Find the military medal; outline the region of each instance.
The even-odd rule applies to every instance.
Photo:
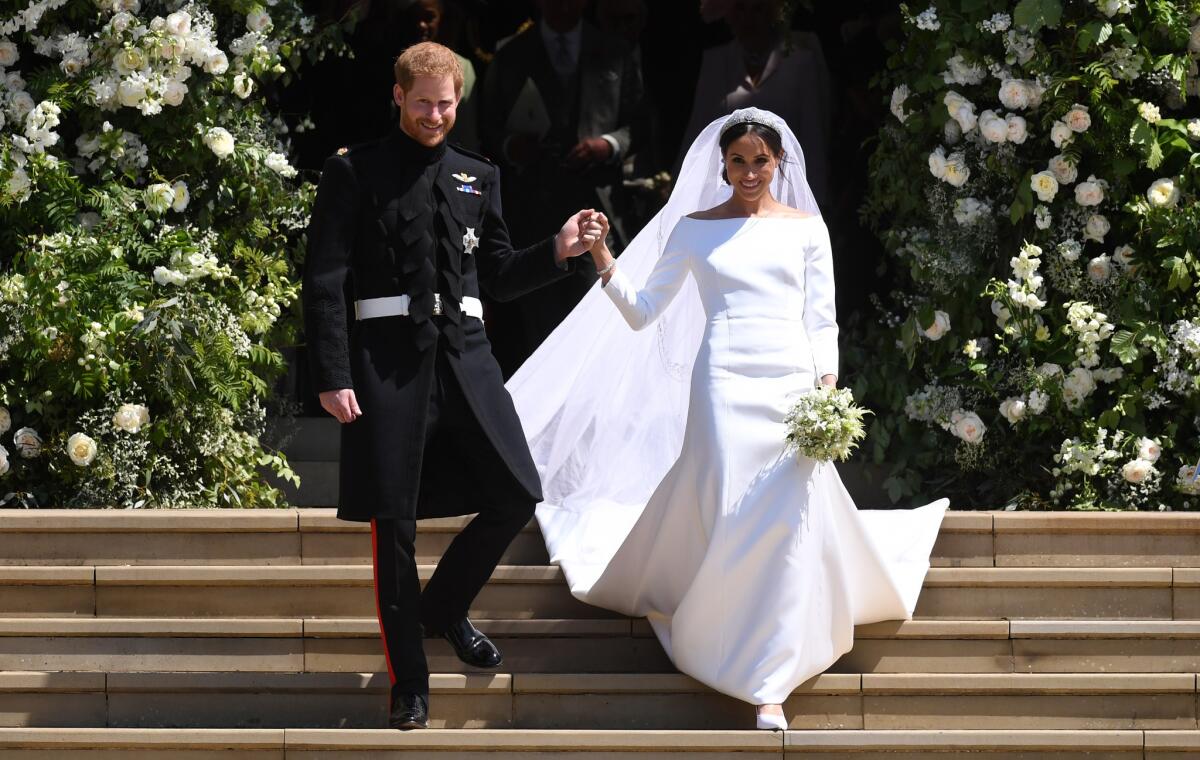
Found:
[[[465,184],[474,182],[477,178],[469,175],[465,173],[458,173],[456,174],[450,175],[455,179]]]
[[[467,254],[472,254],[474,250],[478,247],[479,241],[474,228],[468,227],[463,237],[463,241],[464,252]]]
[[[472,185],[468,184],[464,184],[455,188],[457,191],[469,194],[481,195],[481,191],[475,189]]]

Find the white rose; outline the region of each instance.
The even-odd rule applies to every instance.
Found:
[[[246,27],[250,32],[262,32],[268,29],[272,24],[272,19],[264,9],[260,6],[256,6],[247,14]]]
[[[978,119],[972,107],[968,104],[962,106],[951,115],[964,133],[969,132],[976,127]]]
[[[173,211],[180,212],[185,210],[190,200],[190,195],[188,187],[186,183],[182,181],[177,181],[171,185],[172,196],[171,207]]]
[[[229,64],[228,59],[225,53],[217,49],[213,49],[207,57],[204,63],[204,68],[207,73],[219,76],[227,71]]]
[[[1140,437],[1137,442],[1138,450],[1138,458],[1153,463],[1157,462],[1161,455],[1161,446],[1157,440],[1145,437]]]
[[[174,200],[174,192],[171,186],[165,183],[155,183],[148,186],[144,192],[144,201],[148,210],[156,214],[160,214],[164,213],[171,208]]]
[[[28,427],[23,427],[14,434],[14,443],[18,452],[23,458],[28,459],[36,458],[41,452],[42,444],[42,440],[36,431]]]
[[[1179,188],[1171,178],[1160,178],[1153,182],[1147,192],[1146,196],[1151,205],[1157,207],[1173,207],[1178,203],[1181,194]]]
[[[177,107],[182,104],[188,91],[188,86],[181,81],[175,80],[171,80],[167,82],[162,94],[164,102],[168,105],[173,107]]]
[[[121,11],[113,15],[110,21],[111,29],[119,35],[124,32],[133,25],[136,19],[129,13],[125,11]]]
[[[1028,406],[1028,410],[1034,414],[1040,414],[1045,411],[1049,400],[1049,395],[1039,390],[1033,390],[1029,395]]]
[[[939,146],[936,150],[930,153],[928,159],[928,164],[930,172],[933,176],[939,179],[943,178],[945,174],[946,164],[946,157],[944,154],[943,149]]]
[[[934,315],[934,322],[927,328],[922,329],[923,334],[930,340],[937,341],[950,331],[951,325],[949,316],[945,311],[937,310]]]
[[[206,132],[203,139],[205,143],[218,158],[222,159],[232,155],[235,149],[235,142],[233,136],[225,129],[221,127],[213,127]]]
[[[1081,367],[1077,367],[1066,376],[1063,382],[1063,395],[1068,404],[1074,407],[1095,390],[1096,386],[1094,378],[1088,369]]]
[[[962,107],[967,106],[974,108],[967,99],[955,91],[949,90],[943,98],[943,102],[946,106],[948,112],[952,118],[954,113]]]
[[[1051,128],[1051,139],[1056,148],[1061,148],[1073,139],[1073,133],[1069,126],[1062,121],[1056,121]]]
[[[1134,268],[1134,249],[1128,245],[1122,245],[1115,249],[1112,257],[1121,267],[1130,269]]]
[[[1023,117],[1013,114],[1008,114],[1005,118],[1008,131],[1008,141],[1017,144],[1022,144],[1026,141],[1028,134],[1027,122]]]
[[[1127,482],[1135,484],[1141,483],[1149,477],[1154,470],[1152,463],[1142,459],[1137,459],[1127,462],[1121,469],[1122,475]]]
[[[978,117],[978,125],[981,133],[986,140],[993,143],[1002,143],[1007,141],[1008,137],[1008,124],[1004,119],[998,116],[992,110],[986,110]]]
[[[0,446],[0,476],[7,474],[10,470],[11,465],[10,464],[8,452],[3,446]]]
[[[951,431],[955,436],[968,443],[975,444],[980,442],[986,432],[986,426],[975,412],[966,412],[962,410],[956,410],[951,416]]]
[[[1050,159],[1048,163],[1048,168],[1054,175],[1057,181],[1061,184],[1071,184],[1076,181],[1078,174],[1077,167],[1072,163],[1063,155],[1059,154]]]
[[[1105,255],[1100,255],[1088,261],[1087,270],[1088,275],[1092,281],[1098,284],[1105,282],[1111,275],[1112,271],[1109,257]]]
[[[146,65],[146,61],[145,56],[141,50],[135,47],[130,47],[124,49],[115,56],[113,60],[114,67],[121,75],[126,76],[133,73],[141,71]]]
[[[140,79],[124,79],[119,84],[117,90],[118,99],[121,105],[128,107],[136,107],[145,99],[147,94],[144,81]]]
[[[1031,92],[1027,83],[1018,79],[1006,79],[1001,82],[998,97],[1005,108],[1017,110],[1027,108],[1031,99]]]
[[[893,91],[891,98],[890,109],[892,114],[902,123],[906,121],[907,115],[904,111],[903,106],[910,93],[909,87],[905,84],[899,84]]]
[[[12,421],[10,412],[6,407],[0,406],[0,434],[8,432],[11,428]]]
[[[1082,182],[1075,187],[1075,195],[1076,203],[1081,206],[1095,206],[1100,204],[1104,199],[1104,190],[1102,185],[1097,181],[1090,177],[1088,181]]]
[[[966,163],[965,156],[961,153],[956,152],[946,159],[945,169],[942,179],[954,187],[961,187],[966,183],[970,176],[970,170]]]
[[[1039,199],[1043,202],[1049,202],[1053,200],[1059,189],[1059,185],[1054,175],[1047,171],[1042,171],[1031,176],[1030,181],[1032,190],[1037,194]]]
[[[142,427],[149,423],[149,412],[147,406],[127,403],[119,407],[112,420],[114,427],[128,433],[138,433]]]
[[[1001,414],[1009,423],[1014,425],[1020,421],[1025,416],[1026,410],[1026,403],[1021,397],[1012,397],[1007,399],[1000,404],[999,410]]]
[[[183,37],[187,36],[191,28],[191,19],[190,15],[187,11],[181,10],[170,14],[166,18],[166,29],[172,34],[176,36]]]
[[[1087,107],[1079,104],[1074,104],[1069,112],[1064,116],[1063,120],[1072,131],[1076,133],[1081,133],[1087,130],[1091,124],[1091,119]]]
[[[252,78],[244,73],[235,76],[233,82],[233,93],[243,100],[249,98],[253,91],[254,85]]]
[[[95,440],[83,433],[76,433],[69,437],[67,444],[67,451],[72,462],[78,466],[87,466],[91,464],[97,453],[97,446]]]
[[[1111,225],[1105,216],[1098,214],[1093,214],[1088,219],[1085,226],[1085,231],[1084,238],[1090,240],[1097,242],[1101,242],[1111,229]]]
[[[298,173],[289,163],[285,155],[277,152],[270,152],[266,158],[265,163],[268,168],[284,177],[293,177]]]
[[[0,38],[0,68],[5,68],[14,66],[19,59],[19,52],[17,46],[10,40],[6,38]]]

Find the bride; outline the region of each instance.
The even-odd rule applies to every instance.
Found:
[[[616,262],[600,240],[591,251],[603,279],[508,383],[543,481],[545,497],[536,514],[553,562],[561,566],[574,595],[588,603],[648,619],[666,652],[679,670],[724,693],[756,705],[758,728],[786,729],[781,705],[798,685],[826,669],[852,647],[854,625],[911,617],[947,503],[944,499],[914,510],[858,511],[833,467],[785,450],[785,416],[798,394],[837,380],[838,350],[830,237],[806,181],[801,148],[788,126],[772,113],[750,107],[711,123],[693,143],[669,202]]]

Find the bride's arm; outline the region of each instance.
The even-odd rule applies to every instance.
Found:
[[[816,372],[822,383],[830,385],[836,384],[839,360],[838,339],[838,326],[836,320],[834,275],[831,244],[827,227],[820,223],[820,230],[814,236],[806,250],[804,282],[805,287],[803,320],[813,356]]]
[[[603,232],[591,251],[605,291],[633,330],[640,330],[652,323],[675,297],[687,276],[689,269],[689,258],[678,243],[676,230],[672,232],[662,253],[642,289],[638,290],[622,271],[606,246],[607,220],[602,220]]]

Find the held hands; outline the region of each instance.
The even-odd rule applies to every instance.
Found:
[[[352,422],[363,414],[359,406],[353,389],[342,389],[322,392],[318,395],[322,408],[339,421],[344,424]]]
[[[836,387],[837,380],[837,376],[832,374],[824,374],[820,380],[821,384],[827,386]]]
[[[568,219],[555,237],[555,257],[557,262],[561,262],[568,258],[579,256],[591,248],[607,229],[607,222],[603,225],[595,218],[604,216],[591,209],[585,209],[580,211]]]

